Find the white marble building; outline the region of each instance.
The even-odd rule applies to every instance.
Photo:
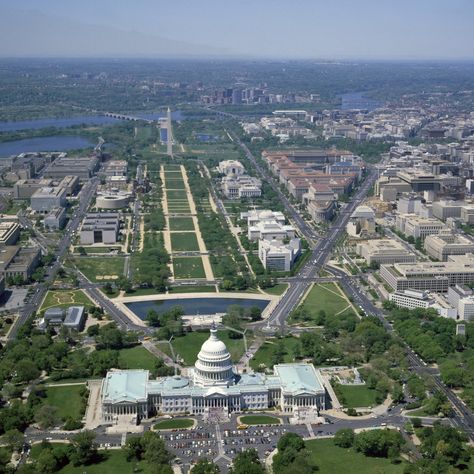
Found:
[[[209,339],[204,342],[194,367],[190,372],[189,377],[179,376],[150,379],[149,370],[111,370],[102,382],[102,410],[104,422],[112,422],[120,415],[138,416],[144,418],[157,414],[204,414],[211,409],[218,408],[226,412],[249,410],[260,410],[276,407],[290,414],[306,408],[314,411],[325,410],[326,393],[321,375],[313,365],[304,363],[282,364],[274,366],[274,376],[257,373],[235,374],[230,354],[226,346],[217,336],[217,330],[212,327]]]

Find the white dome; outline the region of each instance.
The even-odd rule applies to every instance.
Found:
[[[195,364],[195,383],[202,385],[226,385],[232,380],[234,376],[231,357],[226,345],[217,337],[217,330],[212,326],[209,339],[204,342],[198,355],[198,359]]]
[[[229,354],[228,350],[225,344],[214,335],[213,335],[211,331],[211,337],[205,341],[201,348],[198,358],[199,359],[203,358],[207,359],[211,359],[220,360],[227,357]]]

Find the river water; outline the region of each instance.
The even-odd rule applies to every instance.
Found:
[[[32,129],[39,129],[51,127],[61,128],[65,128],[77,125],[101,125],[120,122],[121,119],[98,115],[84,115],[80,116],[67,118],[45,118],[23,121],[0,121],[0,132],[9,132]],[[139,113],[130,115],[146,119],[155,120],[166,116],[166,113],[156,112],[147,114]],[[181,110],[172,111],[172,119],[178,121],[184,118],[183,114]]]
[[[0,158],[5,158],[22,153],[30,152],[65,151],[92,147],[96,145],[85,138],[73,135],[60,136],[38,137],[0,143]]]

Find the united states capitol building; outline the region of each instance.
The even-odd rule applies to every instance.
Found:
[[[285,413],[294,415],[300,411],[309,411],[316,413],[325,409],[326,393],[320,372],[311,364],[303,363],[277,364],[274,368],[274,375],[255,373],[237,374],[234,370],[230,354],[226,346],[217,336],[217,329],[211,328],[209,337],[202,346],[194,367],[188,370],[188,376],[171,376],[150,379],[149,370],[113,370],[108,372],[102,383],[102,420],[107,423],[118,419],[120,415],[143,418],[159,414],[205,414],[213,410],[220,410],[227,413],[244,410],[260,410],[276,407]]]

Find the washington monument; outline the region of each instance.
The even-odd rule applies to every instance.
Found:
[[[167,154],[168,156],[173,157],[173,144],[172,125],[171,112],[170,107],[168,107],[167,112]]]

